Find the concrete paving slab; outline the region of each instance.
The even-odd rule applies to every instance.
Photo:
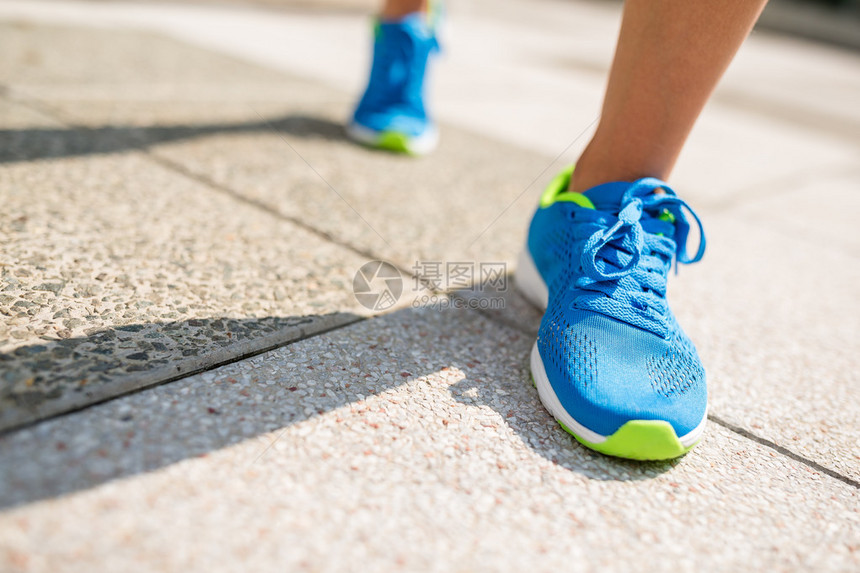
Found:
[[[783,185],[773,185],[771,195],[743,201],[735,210],[745,218],[771,228],[780,230],[783,234],[817,244],[820,248],[852,255],[843,261],[843,266],[857,267],[860,254],[860,239],[856,231],[856,214],[860,209],[860,197],[857,192],[860,181],[860,163],[847,168],[824,172],[808,173],[791,180],[787,179]]]
[[[829,185],[816,178],[814,184],[805,182],[765,200],[750,202],[750,207],[727,212],[714,209],[700,210],[708,238],[708,250],[702,264],[681,268],[679,275],[670,277],[670,299],[678,319],[696,343],[708,373],[712,414],[721,420],[746,429],[853,479],[860,479],[857,430],[860,425],[860,389],[854,353],[860,339],[860,309],[855,292],[860,276],[848,220],[859,207],[853,188],[836,178]],[[540,323],[540,313],[518,294],[513,278],[507,293],[464,291],[458,294],[495,320],[535,336]],[[489,299],[498,297],[505,301],[496,308],[490,308]],[[843,205],[845,217],[831,211],[834,204]],[[814,225],[812,221],[831,221],[833,225]]]
[[[681,269],[680,275],[672,278],[670,297],[680,320],[697,345],[708,372],[712,413],[724,420],[747,429],[853,479],[860,480],[860,453],[856,431],[860,428],[860,388],[855,351],[860,340],[860,310],[855,289],[860,280],[860,268],[855,255],[810,232],[796,234],[781,228],[781,219],[802,220],[787,213],[796,207],[788,196],[788,203],[775,215],[758,214],[753,217],[733,213],[713,214],[705,219],[709,239],[707,255],[701,265]]]
[[[855,190],[856,170],[845,170],[840,174],[815,174],[787,179],[767,196],[752,198],[735,208],[704,208],[701,212],[710,244],[703,264],[681,269],[680,275],[671,279],[670,296],[679,319],[696,341],[709,373],[713,414],[853,478],[860,478],[857,432],[860,422],[860,388],[853,351],[860,339],[860,314],[854,286],[860,281],[856,242],[853,238],[852,216],[860,207]],[[511,289],[501,309],[484,311],[496,319],[535,334],[541,316]],[[482,293],[471,292],[462,295],[470,299]]]
[[[420,261],[471,261],[510,263],[522,239],[522,233],[542,184],[554,174],[548,158],[450,128],[438,153],[418,161],[382,153],[369,153],[344,139],[341,124],[349,112],[351,98],[340,92],[270,71],[269,101],[257,95],[238,102],[234,91],[220,100],[211,93],[218,77],[186,79],[181,72],[167,66],[154,78],[155,63],[137,78],[127,78],[124,72],[111,79],[108,70],[121,65],[108,59],[97,65],[103,75],[93,87],[84,76],[76,86],[45,87],[41,84],[14,83],[10,93],[26,102],[35,97],[65,122],[88,127],[101,137],[112,136],[111,145],[123,147],[145,146],[160,157],[192,173],[227,187],[288,217],[312,222],[321,230],[361,249],[375,251],[409,269]],[[161,40],[142,34],[132,43],[128,32],[66,30],[59,34],[72,43],[77,32],[78,57],[85,51],[97,62],[103,45],[112,44],[114,55],[128,49],[127,61],[137,58],[141,46]],[[202,53],[214,61],[226,60],[223,79],[234,87],[244,81],[242,74],[232,74],[232,60],[165,39],[148,57],[199,63]],[[160,85],[176,82],[176,89],[135,101],[126,87],[122,97],[108,101],[114,83],[135,88],[152,79]],[[517,231],[480,235],[499,216],[512,222]],[[244,88],[252,95],[261,83],[259,76],[246,74],[252,82]],[[125,43],[113,43],[114,34],[125,36]],[[421,223],[429,219],[438,222],[433,227]],[[525,200],[511,205],[525,191]],[[200,67],[211,71],[213,62]],[[69,153],[86,153],[72,148]]]
[[[790,185],[799,178],[849,170],[860,162],[860,138],[850,142],[835,134],[816,132],[785,121],[763,115],[757,109],[743,110],[728,109],[715,105],[709,105],[700,118],[670,179],[670,184],[696,207],[725,207],[729,205],[742,205],[758,196],[769,197]]]
[[[0,488],[6,508],[0,516],[0,558],[9,571],[164,570],[434,571],[561,570],[575,562],[580,570],[734,571],[738,569],[844,571],[858,567],[858,489],[712,424],[699,448],[675,463],[633,463],[604,457],[583,448],[549,418],[529,381],[525,359],[531,338],[465,311],[406,310],[337,330],[223,368],[129,396],[0,437]]]
[[[3,99],[0,99],[0,125],[5,130],[39,127],[48,128],[61,126],[58,122],[52,118],[30,107]],[[3,145],[4,149],[11,147],[17,147],[16,143],[7,139],[8,134],[4,134],[3,139]]]
[[[246,107],[244,121],[216,128],[221,106],[209,106],[209,122],[183,128],[168,125],[161,129],[136,131],[142,138],[153,136],[148,149],[159,158],[195,176],[226,187],[250,201],[257,202],[289,218],[311,222],[315,228],[361,250],[374,252],[408,270],[430,263],[466,262],[511,264],[521,246],[525,229],[541,188],[560,166],[550,167],[553,159],[514,149],[494,141],[449,128],[440,149],[430,157],[417,160],[364,150],[344,138],[341,125],[348,108],[342,104],[328,107],[292,105],[288,112],[263,115],[264,106]],[[180,133],[175,142],[160,133]]]
[[[537,178],[549,178],[552,159],[514,149],[502,144],[450,128],[446,129],[444,141],[432,156],[417,160],[364,150],[347,141],[314,134],[314,128],[332,134],[346,109],[321,110],[317,108],[298,112],[311,120],[306,125],[286,119],[295,126],[264,137],[219,137],[159,146],[153,151],[196,174],[203,175],[283,214],[312,222],[320,229],[361,248],[380,253],[408,269],[424,262],[478,261],[511,263],[520,246],[542,182],[531,184]],[[288,192],[284,190],[283,181],[294,181]]]
[[[296,100],[272,101],[260,96],[246,106],[235,90],[222,100],[206,94],[211,78],[184,84],[178,77],[176,92],[189,99],[175,104],[165,97],[136,102],[133,97],[108,103],[93,91],[88,92],[100,102],[96,107],[68,85],[63,93],[43,87],[41,94],[68,121],[90,125],[97,133],[114,134],[116,125],[129,127],[133,142],[180,169],[223,186],[286,217],[306,222],[340,241],[393,260],[406,270],[435,262],[502,262],[510,272],[542,181],[552,175],[551,159],[449,127],[438,154],[415,160],[362,150],[343,140],[339,122],[348,112],[348,100],[333,90],[271,72],[272,93],[310,93],[322,101],[296,96]],[[809,221],[805,209],[794,209],[794,201],[812,197],[823,182],[812,179],[808,189],[798,187],[801,176],[787,176],[768,185],[744,187],[746,182],[767,179],[776,165],[785,170],[786,148],[801,153],[791,141],[807,136],[802,128],[748,115],[757,138],[745,142],[744,164],[728,176],[734,178],[730,188],[711,188],[704,194],[687,194],[703,215],[720,263],[710,262],[712,273],[690,268],[674,291],[684,290],[684,280],[696,283],[679,303],[679,316],[685,325],[698,316],[707,335],[696,335],[703,354],[720,356],[710,367],[714,397],[723,396],[713,411],[718,417],[727,403],[748,403],[750,379],[767,404],[745,417],[727,416],[727,420],[763,435],[830,468],[856,477],[859,470],[851,428],[856,428],[856,410],[827,398],[819,398],[813,415],[805,411],[788,436],[782,418],[799,405],[806,391],[806,372],[815,372],[820,395],[835,397],[854,384],[848,351],[838,341],[839,328],[829,328],[853,303],[848,292],[829,299],[842,302],[807,314],[792,312],[785,319],[812,321],[821,327],[809,330],[801,354],[793,353],[797,340],[772,343],[774,318],[762,313],[757,328],[729,321],[739,303],[733,294],[754,283],[743,298],[744,304],[760,310],[776,303],[769,281],[778,267],[785,300],[805,300],[817,292],[817,285],[805,284],[801,292],[795,273],[801,268],[785,261],[780,233],[757,230],[757,239],[769,253],[767,259],[754,258],[736,238],[735,216],[756,217],[755,205],[783,204],[781,228],[788,229],[794,220]],[[713,161],[715,151],[734,138],[742,123],[723,113],[718,132],[699,131],[709,156],[699,158],[698,171],[680,175],[694,190],[715,179],[724,166]],[[514,293],[465,291],[459,294],[465,300],[501,299],[503,308],[485,308],[486,314],[533,335],[540,315]],[[846,172],[841,185],[848,190],[854,177],[844,164],[854,151],[843,147],[829,162]],[[851,261],[837,256],[833,264],[846,285],[852,284]],[[795,247],[814,265],[817,251],[824,246],[812,234],[813,245]],[[699,297],[704,293],[708,308],[725,308],[724,312],[702,315]],[[749,258],[743,272],[736,272],[738,252]],[[766,364],[780,360],[785,368],[776,375]],[[813,147],[829,158],[836,139],[826,146]],[[715,273],[723,278],[722,291],[713,291]],[[782,333],[794,332],[803,321],[788,323]],[[735,360],[737,349],[746,349],[748,361]],[[769,140],[787,141],[787,148],[767,146]],[[181,54],[198,49],[170,43]],[[740,204],[735,215],[712,219]],[[490,230],[473,245],[469,245],[488,224]],[[108,41],[114,32],[99,32],[100,41]],[[759,224],[768,227],[776,220],[764,219]],[[267,80],[253,76],[254,87]],[[190,103],[200,95],[206,104]],[[827,419],[836,429],[825,432]]]
[[[1,429],[8,428],[281,344],[370,313],[352,297],[352,277],[366,259],[267,213],[176,174],[136,153],[14,164],[0,166],[0,201],[5,205],[0,220],[0,314],[0,368],[2,383]]]
[[[104,30],[88,27],[45,26],[19,19],[7,20],[3,24],[2,48],[5,56],[0,62],[0,82],[8,86],[25,85],[62,87],[134,84],[140,88],[157,85],[181,77],[184,84],[209,83],[213,77],[223,77],[225,81],[259,82],[268,75],[259,68],[230,57],[213,58],[203,50],[190,50],[178,58],[175,50],[182,44],[159,35],[158,41],[151,43],[146,40],[154,36],[143,31],[130,34],[112,33],[108,44],[100,37]],[[95,61],[89,56],[97,56],[93,48],[110,44],[111,50],[100,49]]]
[[[619,20],[619,4],[502,1],[455,3],[451,11],[452,33],[434,83],[436,109],[443,120],[555,157],[596,117]],[[746,191],[785,175],[785,165],[797,165],[811,170],[856,163],[857,139],[851,118],[855,117],[856,78],[860,58],[829,48],[805,48],[806,44],[768,34],[754,34],[743,48],[711,105],[702,117],[679,166],[677,183],[694,197],[721,199],[740,183]],[[351,12],[272,12],[221,6],[144,6],[119,2],[97,5],[78,2],[9,2],[1,7],[5,14],[45,21],[157,30],[189,42],[297,74],[319,79],[351,95],[360,89],[367,68],[368,46],[371,31],[365,16]],[[573,160],[580,148],[574,145],[564,159]]]
[[[754,33],[728,71],[718,90],[717,100],[725,104],[758,111],[771,117],[813,130],[840,135],[844,141],[857,145],[860,128],[860,110],[856,104],[857,95],[860,91],[860,54],[855,50],[842,49],[786,35],[764,34]]]

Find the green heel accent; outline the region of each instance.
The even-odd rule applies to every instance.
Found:
[[[411,150],[409,146],[409,138],[405,134],[396,132],[384,132],[380,134],[376,144],[378,148],[400,153],[412,154]]]
[[[567,191],[575,166],[571,165],[560,173],[551,181],[542,195],[540,201],[540,207],[544,208],[548,207],[557,202],[561,201],[572,202],[584,208],[595,209],[595,207],[590,199],[581,193],[573,193]]]
[[[588,442],[560,423],[564,429],[575,437],[577,441],[589,448],[607,455],[636,460],[668,460],[680,457],[690,451],[698,442],[685,448],[678,439],[673,428],[668,422],[660,420],[630,420],[623,425],[603,442],[599,443]]]

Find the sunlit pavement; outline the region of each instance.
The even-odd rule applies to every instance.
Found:
[[[694,132],[671,183],[702,215],[708,235],[708,255],[670,280],[673,308],[697,345],[708,370],[712,420],[700,445],[677,462],[639,464],[602,457],[579,445],[545,413],[530,382],[527,357],[541,315],[516,293],[511,274],[542,184],[580,152],[593,127],[619,21],[616,3],[508,1],[453,3],[442,56],[433,70],[434,107],[442,124],[442,144],[434,155],[417,160],[366,150],[344,140],[342,126],[368,66],[370,19],[364,4],[328,2],[324,8],[106,2],[0,2],[0,542],[2,571],[273,570],[343,571],[628,570],[852,570],[860,566],[857,340],[860,242],[854,229],[860,183],[860,55],[756,31],[745,45]],[[358,270],[377,259],[396,266],[400,295],[374,305],[354,295]]]

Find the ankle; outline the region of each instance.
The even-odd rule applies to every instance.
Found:
[[[596,135],[583,152],[577,161],[568,191],[581,193],[601,184],[622,181],[631,182],[644,177],[655,177],[664,181],[669,174],[673,162],[656,156],[653,149],[642,150],[630,145],[628,140],[621,141],[616,144],[606,143]]]
[[[428,8],[428,0],[388,0],[384,5],[379,15],[381,20],[386,21],[399,20],[408,15],[418,12],[427,12]]]

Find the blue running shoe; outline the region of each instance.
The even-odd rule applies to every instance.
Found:
[[[573,167],[560,174],[545,190],[530,226],[527,244],[518,264],[516,282],[528,299],[546,309],[531,356],[531,371],[542,402],[563,428],[587,447],[609,455],[640,460],[664,460],[682,456],[700,440],[708,411],[705,373],[693,344],[679,326],[666,301],[666,279],[673,262],[687,264],[700,261],[705,249],[705,236],[697,214],[662,181],[651,178],[600,185],[582,194],[567,191]],[[695,219],[699,232],[699,248],[692,258],[685,251],[690,227],[684,209]]]
[[[437,31],[440,11],[436,7],[426,14],[415,13],[393,22],[376,22],[373,62],[367,87],[347,127],[347,134],[360,143],[373,147],[416,155],[426,154],[433,150],[438,142],[438,130],[428,115],[424,104],[425,78],[430,55],[438,51]]]

